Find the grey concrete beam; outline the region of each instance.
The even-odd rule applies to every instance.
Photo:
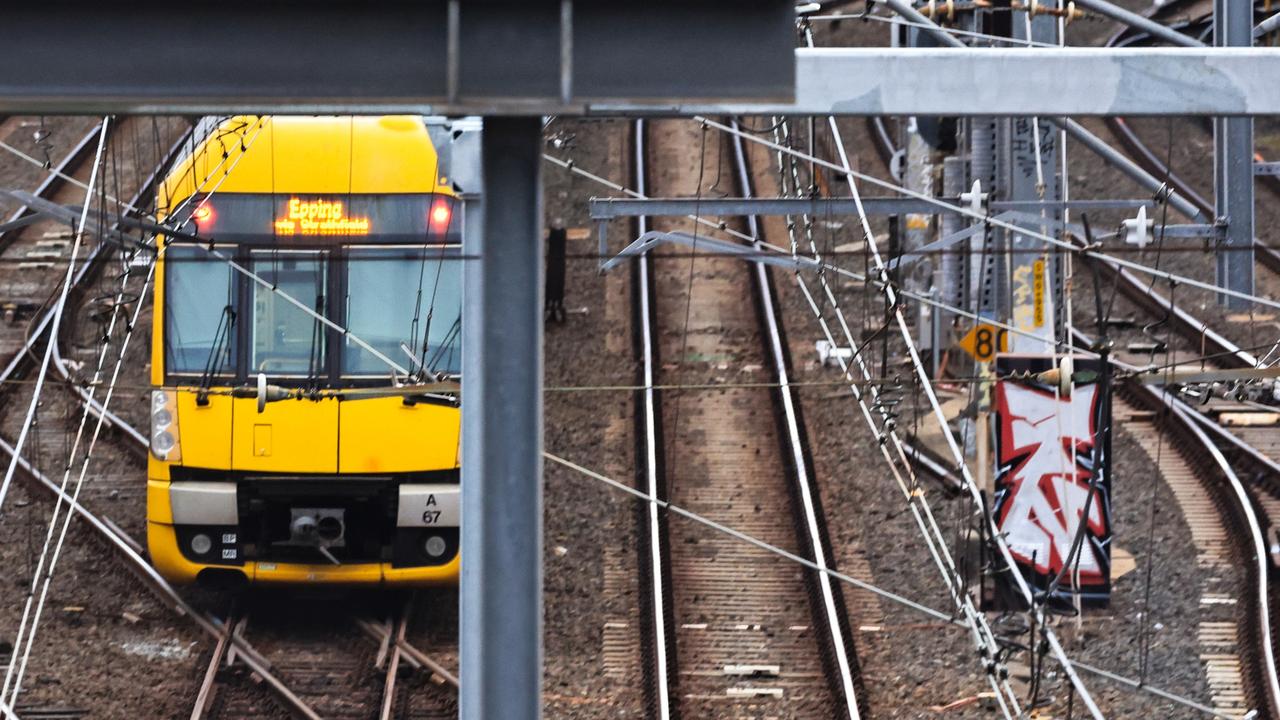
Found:
[[[797,50],[797,95],[793,106],[769,112],[868,115],[1252,115],[1280,112],[1280,93],[1275,92],[1275,77],[1280,76],[1280,53],[1264,48],[1020,48],[924,49],[820,48]]]
[[[794,102],[784,104],[688,103],[673,102],[669,105],[595,103],[584,109],[589,114],[647,113],[686,115],[692,114],[1029,116],[1034,115],[1098,116],[1191,115],[1259,115],[1280,113],[1280,93],[1275,92],[1274,78],[1280,76],[1280,54],[1269,48],[801,48],[796,50],[796,89]]]

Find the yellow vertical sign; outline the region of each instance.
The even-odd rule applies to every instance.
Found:
[[[1033,261],[1033,323],[1036,328],[1043,327],[1045,322],[1045,260],[1041,258]]]

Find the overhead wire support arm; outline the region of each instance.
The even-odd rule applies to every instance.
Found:
[[[963,454],[956,443],[916,347],[893,286],[886,282],[882,288],[887,303],[893,310],[893,317],[899,329],[916,374],[958,467],[965,485],[978,504],[982,505],[981,493],[965,463]],[[1030,589],[1019,572],[1007,544],[999,534],[992,518],[988,514],[984,519],[990,529],[1003,563],[1009,568],[1016,587],[1028,606],[1033,620],[1041,627],[1046,641],[1091,715],[1099,720],[1104,717],[1083,682],[1074,670],[1068,657],[1051,628],[1047,625],[1043,610],[1037,607]],[[828,121],[841,164],[851,195],[856,203],[861,201],[855,177],[834,117],[829,117]],[[865,212],[860,210],[859,214],[864,238],[877,271],[882,275],[887,271]],[[903,13],[910,19],[917,21],[925,19],[912,9],[909,13]],[[948,38],[948,44],[960,42],[952,38]],[[973,623],[977,631],[977,618]]]
[[[1143,16],[1125,9],[1105,0],[1073,0],[1077,5],[1144,32],[1173,44],[1185,47],[1205,47],[1204,43],[1192,37],[1188,36]]]
[[[817,165],[850,175],[871,184],[887,188],[911,197],[925,199],[941,208],[983,221],[1012,232],[1036,239],[1081,255],[1102,257],[1113,263],[1147,275],[1176,282],[1180,284],[1247,301],[1258,305],[1280,308],[1280,302],[1266,297],[1224,288],[1186,276],[1176,274],[1087,248],[1081,248],[1061,239],[1039,233],[999,219],[995,216],[986,215],[961,207],[949,205],[935,198],[926,196],[866,174],[851,169],[843,170],[834,163],[819,159],[738,130],[702,116],[694,116],[697,120],[724,132],[741,136],[746,140],[812,161]]]

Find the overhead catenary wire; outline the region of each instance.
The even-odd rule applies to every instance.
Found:
[[[16,704],[48,592],[69,528],[73,514],[71,510],[77,503],[100,432],[110,413],[109,407],[130,340],[135,329],[155,270],[156,254],[149,254],[145,279],[134,308],[133,318],[126,325],[126,330],[103,402],[98,406],[97,423],[82,461],[80,470],[56,544],[49,556],[51,543],[76,457],[88,416],[94,407],[92,393],[85,395],[80,422],[71,447],[46,537],[23,611],[18,633],[13,644],[13,654],[15,659],[21,651],[21,663],[10,662],[1,696],[9,695],[10,704]],[[121,280],[122,284],[114,303],[109,325],[102,338],[92,385],[96,387],[105,359],[130,274],[126,269]],[[211,192],[220,187],[243,155],[231,162]],[[48,347],[56,352],[58,333],[56,326],[51,329]],[[225,156],[206,178],[205,183],[227,161]],[[184,200],[178,209],[192,201],[194,194]],[[33,599],[38,586],[40,591],[38,601]],[[21,454],[15,450],[13,457],[15,461]],[[8,694],[12,678],[12,695]],[[30,612],[35,601],[35,613]],[[74,255],[71,264],[74,268]]]
[[[1007,323],[981,315],[966,308],[937,300],[929,296],[901,288],[896,288],[897,293],[902,297],[950,312],[960,317],[985,324],[1012,334],[1043,340],[1041,336]],[[646,195],[580,168],[575,162],[544,155],[544,159],[563,169],[580,175],[616,191],[622,192],[637,199],[650,199]],[[823,262],[819,269],[837,274],[849,279],[877,286],[881,285],[884,281],[844,267]],[[790,251],[768,243],[759,243],[756,249],[733,253],[734,257],[746,260],[768,256],[791,255]],[[1096,357],[1098,353],[1077,347],[1066,341],[1056,341],[1056,348],[1060,350],[1072,350],[1090,357]],[[752,241],[751,237],[727,227],[721,231]],[[1279,337],[1276,343],[1261,344],[1255,348],[1245,348],[1243,350],[1270,348],[1280,343]],[[718,225],[706,219],[687,216],[692,220],[697,220],[706,226]],[[699,253],[708,256],[718,256],[726,254],[702,249]],[[608,259],[597,254],[585,254],[579,256],[595,259]],[[673,258],[682,258],[687,254],[676,252],[664,256]],[[1205,359],[1221,356],[1226,352],[1200,356]],[[843,253],[836,251],[833,255],[855,255],[850,252]],[[795,154],[782,149],[785,154]]]
[[[1280,300],[1275,300],[1218,286],[1191,278],[1160,270],[1089,248],[1083,248],[1072,243],[1024,228],[997,217],[982,213],[935,198],[851,169],[846,173],[852,177],[931,204],[948,211],[957,213],[1021,235],[1048,243],[1084,257],[1096,257],[1137,272],[1162,278],[1200,289],[1245,300],[1252,303],[1280,309]],[[701,116],[695,116],[695,120],[705,123],[724,132],[739,135],[752,142],[791,154],[818,165],[841,173],[845,172],[839,165],[790,148],[784,148],[775,143]]]
[[[51,323],[50,337],[55,337],[61,324],[74,275],[76,262],[83,239],[88,215],[89,203],[87,197],[72,244],[70,258],[58,300],[54,307]],[[52,354],[51,345],[46,347],[37,377],[36,385],[18,438],[15,443],[16,452],[20,454],[26,441],[34,413],[38,404]],[[90,178],[88,193],[91,197],[93,186],[97,181],[110,124],[107,117],[103,119],[98,146]],[[18,463],[15,455],[8,465],[3,481],[0,485],[0,510],[2,510],[5,499]],[[6,689],[9,673],[6,673]],[[5,694],[0,691],[0,698]]]
[[[1021,328],[981,316],[964,308],[939,301],[929,296],[899,288],[898,293],[903,297],[938,308],[945,309],[959,316],[985,323],[1002,330],[1039,339],[1041,337]],[[747,250],[735,256],[748,260],[753,256],[762,257],[771,253],[775,255],[790,256],[791,251],[766,242],[755,243],[753,238],[731,228],[720,228],[725,223],[717,223],[693,216],[686,216],[706,226],[714,226],[726,233],[754,243],[754,250]],[[593,180],[612,189],[639,199],[650,199],[644,195],[599,176],[581,169],[575,163],[544,155],[545,159],[562,168]],[[824,262],[820,266],[820,270],[829,271],[850,279],[876,285],[883,284],[884,280],[870,277],[866,274]],[[679,253],[673,253],[668,257],[684,257]]]
[[[65,310],[73,280],[76,263],[83,240],[93,188],[98,181],[107,141],[108,131],[111,126],[109,119],[104,117],[101,127],[98,144],[90,176],[85,204],[75,233],[67,269],[57,303],[54,308],[49,334],[50,340],[45,349],[27,413],[14,447],[15,451],[8,466],[3,482],[0,486],[0,509],[2,507],[18,464],[18,459],[23,449],[31,428],[35,411],[39,404],[53,349]],[[17,664],[11,660],[5,674],[3,686],[0,690],[0,700],[4,700],[8,695]],[[21,631],[13,646],[12,657],[16,658],[21,639]],[[23,624],[30,607],[30,594],[29,596]],[[12,705],[14,701],[10,700],[5,704]]]
[[[784,424],[793,456],[791,462],[802,510],[807,537],[815,564],[822,567],[829,566],[814,502],[815,488],[804,458],[804,445],[788,370],[788,357],[775,315],[775,301],[768,268],[757,262],[754,267],[759,304],[766,316],[769,333],[767,345],[779,383],[779,396],[782,400]],[[818,584],[839,675],[839,683],[845,702],[845,711],[850,720],[860,720],[861,714],[853,673],[853,664],[839,615],[844,609],[837,601],[829,574],[819,573]],[[733,138],[734,157],[741,191],[744,196],[750,194],[751,184],[743,145],[740,139]],[[758,219],[754,216],[746,216],[748,227],[757,244],[762,240]]]
[[[927,500],[922,493],[917,492],[918,486],[908,455],[896,431],[895,423],[881,396],[880,385],[875,382],[861,352],[854,352],[851,358],[867,384],[873,403],[882,419],[878,426],[862,393],[851,375],[850,364],[842,356],[837,358],[864,419],[879,441],[878,447],[904,497],[932,559],[943,577],[952,600],[963,615],[977,648],[986,648],[985,654],[990,660],[997,656],[997,642],[985,620],[977,611],[964,587]],[[1006,718],[1018,713],[1016,695],[989,670],[986,676]],[[826,306],[831,306],[850,347],[856,348],[852,333],[824,276],[820,272],[818,281],[825,293]],[[803,278],[797,273],[798,284],[829,343],[836,344],[826,319]],[[799,250],[793,223],[787,222],[793,255],[798,255]],[[791,156],[791,176],[794,192],[800,192],[793,157]],[[908,475],[904,478],[890,450],[891,445]],[[786,167],[786,155],[778,153],[779,169]],[[810,235],[810,248],[814,256],[819,255]],[[778,133],[787,132],[787,123],[780,123]]]
[[[647,504],[729,536],[819,573],[823,573],[842,583],[873,594],[948,625],[964,628],[964,622],[954,616],[828,567],[824,569],[812,561],[740,530],[726,525],[638,489],[549,451],[543,451],[543,457],[547,460]],[[1087,663],[1073,662],[1074,667],[1102,678],[1224,720],[1233,720],[1233,716],[1222,714],[1212,708],[1180,695]]]
[[[887,282],[881,288],[889,305],[894,308],[894,316],[914,368],[942,434],[960,471],[962,480],[977,506],[983,507],[982,496],[957,444],[916,347],[892,284]],[[1044,636],[1075,689],[1092,715],[1099,720],[1103,715],[1079,677],[1072,669],[1071,663],[1052,628],[1048,626],[1043,610],[1036,607],[1032,593],[1018,569],[1008,546],[991,516],[984,513],[984,520],[990,531],[992,540],[1019,593],[1030,608],[1032,619],[1041,626]],[[829,162],[825,164],[845,173],[851,195],[859,210],[858,214],[866,244],[874,261],[878,273],[887,281],[887,274],[857,188],[856,175],[849,162],[835,119],[831,116],[830,123],[835,145],[841,159],[841,167]]]

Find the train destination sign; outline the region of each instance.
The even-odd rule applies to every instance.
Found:
[[[284,194],[218,193],[195,203],[190,217],[199,236],[216,242],[257,244],[322,244],[330,240],[369,243],[455,243],[461,240],[461,216],[454,213],[455,198],[442,194]]]
[[[343,201],[322,199],[308,200],[293,197],[288,200],[286,216],[276,219],[273,228],[276,235],[368,235],[370,231],[370,221],[368,217],[350,217],[346,215]]]

